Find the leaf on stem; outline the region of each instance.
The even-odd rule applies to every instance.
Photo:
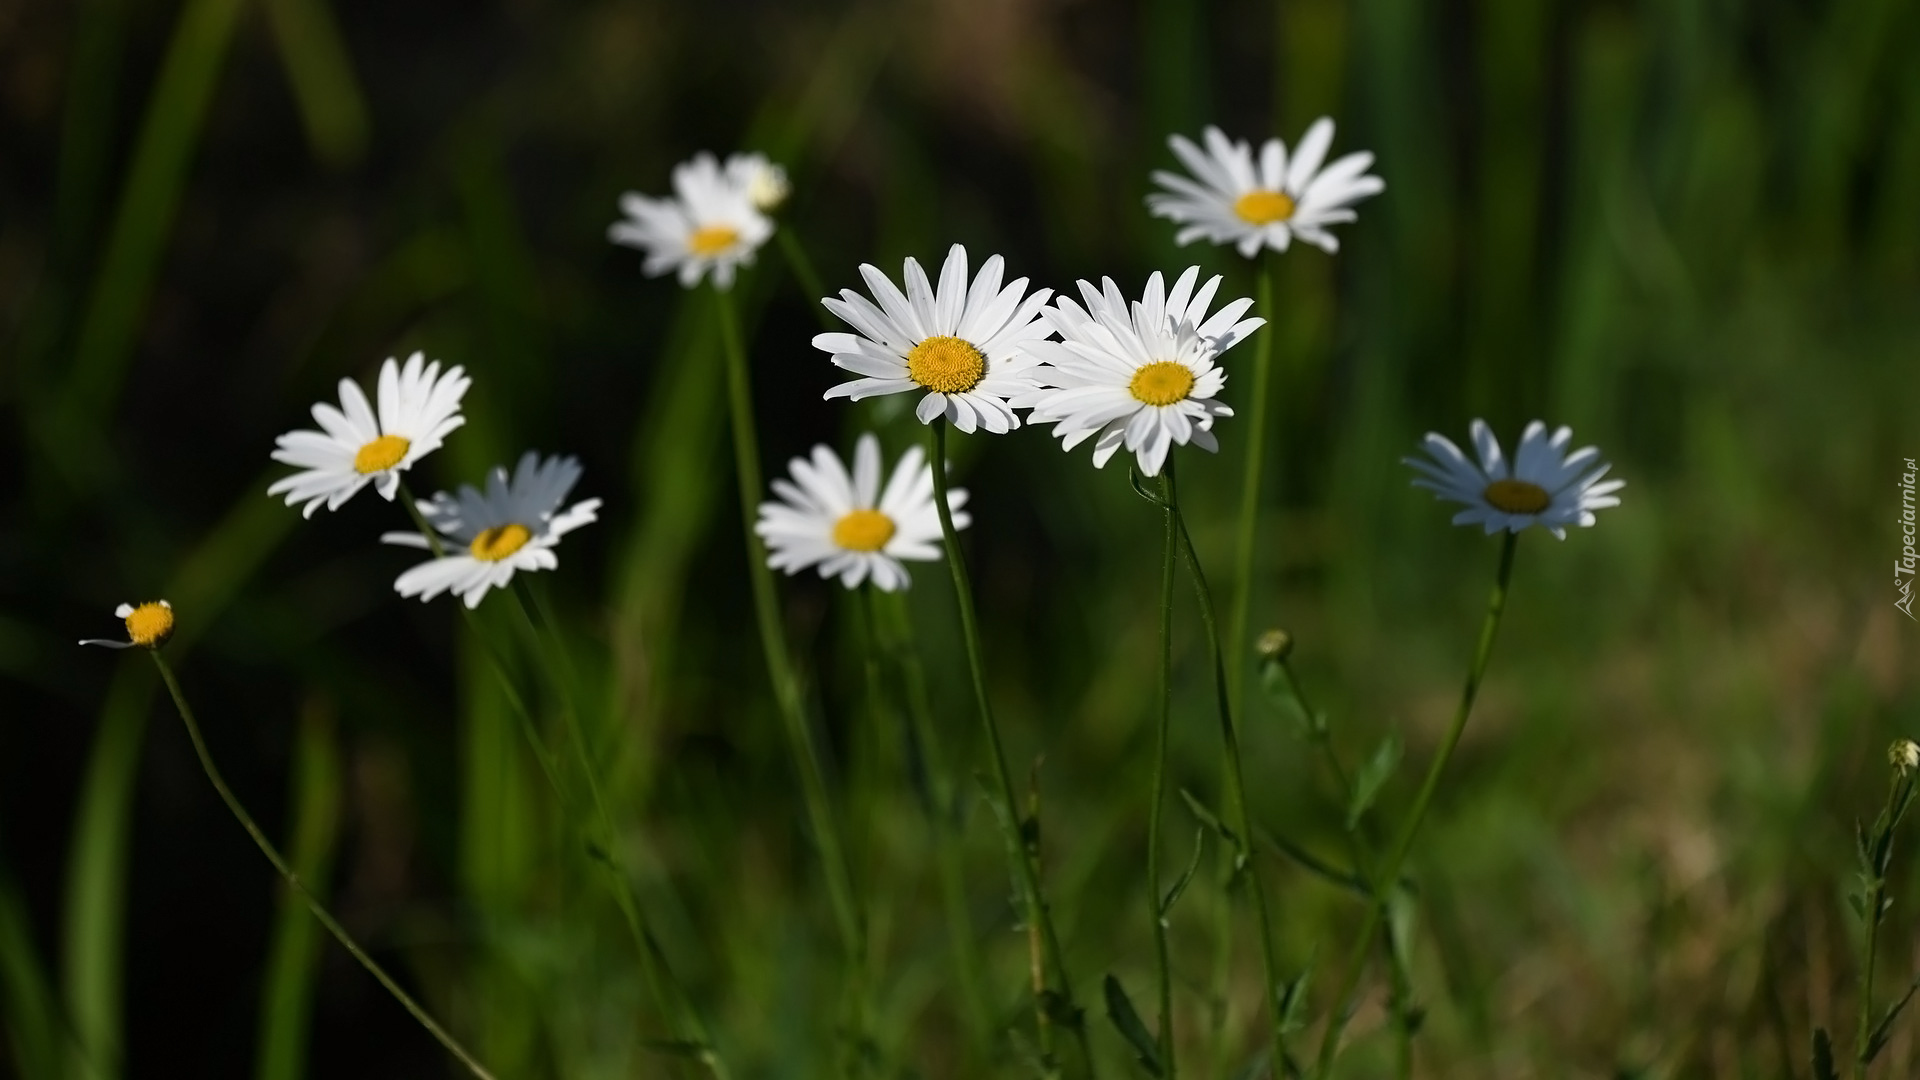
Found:
[[[1361,765],[1355,777],[1352,799],[1347,811],[1346,828],[1350,832],[1357,829],[1361,820],[1374,803],[1385,783],[1399,763],[1403,749],[1401,739],[1396,730],[1387,735],[1366,762]]]
[[[1161,900],[1159,908],[1159,915],[1163,926],[1173,906],[1184,892],[1194,877],[1199,866],[1204,846],[1205,828],[1197,829],[1193,853],[1186,867]]]
[[[1157,1042],[1145,1025],[1120,982],[1111,974],[1107,974],[1102,982],[1109,1017],[1120,1034],[1133,1048],[1139,1063],[1150,1076],[1159,1077],[1164,1075],[1158,1056],[1159,1050]]]
[[[1812,1037],[1812,1051],[1811,1058],[1814,1080],[1839,1080],[1834,1064],[1831,1040],[1825,1028],[1816,1028]]]
[[[1892,1025],[1920,989],[1920,976],[1916,976],[1902,996],[1889,1005],[1882,1017],[1871,1033],[1861,1058],[1863,1064],[1871,1063],[1884,1047],[1890,1036]]]

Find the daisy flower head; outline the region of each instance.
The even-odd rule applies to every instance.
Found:
[[[947,256],[936,291],[918,262],[909,256],[904,263],[905,293],[871,263],[859,268],[877,303],[848,288],[821,303],[859,333],[823,333],[813,337],[814,346],[831,354],[833,364],[863,377],[829,388],[824,397],[857,399],[925,390],[915,414],[926,425],[943,416],[961,431],[971,433],[978,427],[999,435],[1020,426],[1008,399],[1038,388],[1030,377],[1034,361],[1024,353],[1027,346],[1051,333],[1038,315],[1052,292],[1047,288],[1028,293],[1026,277],[1003,286],[1004,262],[998,254],[987,259],[969,285],[967,252],[956,243]]]
[[[934,476],[919,445],[908,447],[881,488],[882,462],[878,439],[869,432],[857,440],[851,473],[827,445],[815,445],[810,459],[791,459],[790,479],[777,478],[771,482],[777,499],[761,503],[755,529],[769,548],[768,565],[791,575],[816,564],[823,579],[836,576],[851,590],[868,580],[888,593],[907,587],[911,578],[901,560],[934,561],[941,557],[941,529],[934,497]],[[956,530],[969,524],[971,518],[961,511],[968,497],[965,489],[950,489],[947,498]]]
[[[730,164],[724,171],[714,155],[704,152],[676,167],[673,174],[674,196],[659,199],[629,191],[619,199],[625,218],[609,227],[610,241],[645,251],[644,272],[652,277],[676,270],[681,286],[692,288],[710,273],[716,289],[730,288],[738,266],[752,264],[755,252],[773,234],[773,222],[757,207],[750,192],[753,167]]]
[[[273,483],[266,492],[271,496],[285,495],[288,506],[302,501],[308,518],[322,505],[335,510],[370,482],[383,499],[392,500],[405,470],[441,445],[445,436],[466,422],[459,405],[471,382],[459,365],[442,372],[438,361],[427,363],[422,353],[414,352],[402,367],[389,357],[380,368],[376,389],[377,411],[356,382],[345,378],[339,382],[340,408],[324,402],[313,405],[312,414],[322,430],[298,430],[278,436],[272,458],[303,470]]]
[[[1537,523],[1562,540],[1568,526],[1592,527],[1596,520],[1594,511],[1620,505],[1615,493],[1624,486],[1624,480],[1601,480],[1611,467],[1591,445],[1568,454],[1571,429],[1563,425],[1548,436],[1545,424],[1536,420],[1525,428],[1514,461],[1509,465],[1487,423],[1477,418],[1470,427],[1479,462],[1469,459],[1452,441],[1434,432],[1425,436],[1424,445],[1430,458],[1406,458],[1402,460],[1421,474],[1412,484],[1434,491],[1438,498],[1466,505],[1451,519],[1455,525],[1481,524],[1489,535],[1504,528],[1515,534]]]
[[[1357,219],[1350,205],[1385,190],[1382,179],[1366,174],[1374,159],[1370,152],[1349,153],[1322,169],[1335,132],[1332,119],[1323,117],[1313,123],[1290,154],[1280,139],[1267,139],[1256,160],[1248,141],[1231,141],[1215,126],[1204,130],[1205,149],[1180,134],[1171,135],[1168,144],[1192,174],[1188,176],[1162,170],[1153,172],[1153,180],[1166,190],[1146,197],[1151,213],[1183,225],[1175,239],[1180,246],[1202,238],[1217,244],[1233,244],[1243,256],[1252,257],[1265,247],[1285,252],[1295,237],[1333,254],[1339,243],[1326,227]]]
[[[494,467],[484,491],[463,484],[456,496],[441,492],[417,506],[449,552],[403,572],[395,582],[397,593],[429,600],[446,591],[463,598],[469,608],[475,607],[489,590],[506,586],[516,571],[551,570],[558,566],[554,549],[565,534],[595,520],[602,500],[594,498],[559,508],[583,472],[577,458],[541,456],[530,450],[522,456],[511,476],[503,465]],[[417,532],[390,532],[382,536],[383,542],[419,548],[431,548],[428,538]]]
[[[765,214],[770,214],[784,203],[791,190],[785,168],[772,162],[761,152],[730,155],[724,168],[730,181],[745,194],[754,208]]]
[[[175,630],[175,619],[170,603],[163,599],[134,605],[123,603],[115,608],[114,615],[123,620],[128,634],[128,640],[104,639],[82,639],[78,643],[82,645],[94,645],[117,649],[139,647],[154,650],[165,644]]]
[[[1159,271],[1151,275],[1140,300],[1129,303],[1109,277],[1099,289],[1086,279],[1079,282],[1084,307],[1063,295],[1044,313],[1045,322],[1060,334],[1062,340],[1033,342],[1026,347],[1040,363],[1033,376],[1044,388],[1022,395],[1013,404],[1032,409],[1031,421],[1052,421],[1066,451],[1093,437],[1095,466],[1102,467],[1122,446],[1135,454],[1141,472],[1157,476],[1173,444],[1193,444],[1214,453],[1219,447],[1210,430],[1217,418],[1233,415],[1231,409],[1216,399],[1227,378],[1215,360],[1265,322],[1261,317],[1242,318],[1254,301],[1244,298],[1227,303],[1209,317],[1208,311],[1222,278],[1216,275],[1196,290],[1199,267],[1189,267],[1167,291]]]

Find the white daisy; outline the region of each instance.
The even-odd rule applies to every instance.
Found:
[[[756,251],[773,234],[774,224],[754,205],[748,166],[722,168],[711,153],[702,153],[675,168],[673,175],[674,197],[653,198],[629,191],[619,199],[627,219],[609,226],[610,241],[645,250],[644,273],[654,277],[676,269],[682,286],[693,287],[711,270],[713,285],[723,290],[731,286],[737,266],[751,265]]]
[[[725,165],[725,171],[729,180],[746,195],[750,203],[759,211],[770,214],[783,203],[791,191],[785,170],[782,166],[773,163],[761,152],[730,155]]]
[[[418,509],[443,539],[466,549],[429,560],[402,573],[394,585],[399,594],[430,600],[445,590],[463,598],[469,608],[476,607],[489,589],[504,587],[516,572],[557,568],[556,545],[564,534],[595,520],[601,499],[586,499],[562,511],[559,507],[583,472],[575,457],[545,458],[530,450],[523,455],[510,479],[505,466],[494,467],[484,493],[464,484],[456,497],[443,492],[418,503]],[[429,549],[428,539],[418,532],[386,532],[383,542]]]
[[[1086,308],[1062,296],[1042,316],[1063,340],[1032,342],[1025,347],[1040,363],[1033,376],[1047,387],[1014,400],[1016,407],[1032,407],[1032,421],[1057,421],[1054,431],[1067,451],[1095,435],[1094,464],[1101,468],[1123,446],[1134,453],[1143,474],[1157,476],[1172,445],[1192,443],[1214,453],[1218,446],[1210,430],[1216,417],[1232,416],[1232,410],[1215,399],[1227,380],[1215,358],[1266,322],[1260,317],[1241,319],[1254,301],[1245,298],[1229,302],[1209,318],[1207,310],[1222,279],[1217,275],[1195,291],[1199,267],[1189,267],[1167,293],[1159,271],[1150,276],[1141,300],[1129,305],[1111,278],[1103,279],[1104,292],[1085,280],[1078,282]]]
[[[1196,239],[1234,244],[1243,256],[1252,257],[1264,246],[1285,252],[1294,237],[1335,253],[1339,244],[1325,226],[1356,220],[1350,205],[1384,190],[1384,181],[1366,173],[1374,159],[1370,152],[1351,153],[1321,169],[1334,135],[1334,122],[1324,116],[1309,127],[1289,159],[1283,142],[1271,138],[1262,146],[1257,167],[1248,141],[1230,141],[1216,126],[1205,129],[1206,150],[1177,133],[1169,138],[1170,147],[1192,173],[1192,178],[1163,170],[1152,173],[1154,181],[1169,190],[1146,197],[1152,214],[1183,224],[1175,239],[1182,246]]]
[[[1476,466],[1449,438],[1430,432],[1423,442],[1432,460],[1410,457],[1402,460],[1422,474],[1413,484],[1436,492],[1438,498],[1466,504],[1452,519],[1454,524],[1482,524],[1489,535],[1503,528],[1515,533],[1537,523],[1562,540],[1567,526],[1591,527],[1595,522],[1594,510],[1618,506],[1620,501],[1613,493],[1624,487],[1624,480],[1600,480],[1611,469],[1593,446],[1566,453],[1572,430],[1562,425],[1549,438],[1545,425],[1537,420],[1526,426],[1511,470],[1486,422],[1476,419],[1470,429],[1480,461]]]
[[[821,303],[860,333],[823,333],[813,337],[814,346],[832,354],[832,363],[864,377],[829,388],[824,397],[857,399],[926,389],[915,413],[923,424],[944,416],[964,433],[980,428],[1003,434],[1021,423],[1007,399],[1038,388],[1030,376],[1034,362],[1022,350],[1051,332],[1038,314],[1052,292],[1048,288],[1026,294],[1027,278],[1020,278],[1002,288],[1003,260],[998,254],[988,258],[969,286],[966,250],[955,243],[944,263],[937,292],[915,258],[904,260],[905,295],[876,267],[864,263],[859,269],[879,305],[850,289]]]
[[[81,639],[78,643],[82,645],[95,645],[118,649],[137,647],[156,649],[165,643],[175,629],[175,619],[170,603],[163,599],[135,605],[123,603],[116,607],[114,615],[123,620],[128,634],[128,641],[109,639]]]
[[[377,383],[378,415],[356,382],[343,378],[339,385],[341,408],[322,402],[313,406],[312,415],[323,431],[297,430],[277,437],[273,459],[305,470],[274,482],[266,492],[272,497],[285,493],[287,505],[305,501],[304,514],[310,518],[323,502],[332,511],[371,481],[382,498],[391,500],[401,480],[400,473],[440,446],[446,435],[466,422],[459,405],[471,382],[459,365],[441,373],[439,362],[426,363],[423,354],[416,351],[401,368],[391,357],[382,364]]]
[[[934,477],[920,446],[909,447],[898,461],[883,491],[880,486],[882,463],[878,440],[869,432],[857,440],[851,475],[831,448],[817,444],[810,460],[795,458],[789,463],[792,481],[776,478],[771,484],[778,499],[761,503],[755,529],[769,548],[768,564],[791,575],[817,563],[822,578],[838,576],[849,590],[869,579],[884,592],[906,588],[911,579],[901,560],[933,561],[940,559],[942,534],[934,497]],[[971,520],[961,509],[968,497],[965,489],[949,489],[948,500],[955,529],[964,528]]]

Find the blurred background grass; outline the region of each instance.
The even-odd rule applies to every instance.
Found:
[[[526,446],[579,454],[608,510],[544,583],[564,613],[645,900],[740,1075],[824,1076],[835,1059],[833,938],[749,623],[722,422],[719,357],[704,306],[603,240],[620,190],[665,191],[670,166],[700,149],[764,148],[794,173],[790,223],[833,288],[959,240],[1045,285],[1203,263],[1250,291],[1249,266],[1214,250],[1179,250],[1140,204],[1170,131],[1295,136],[1323,112],[1341,123],[1335,150],[1373,149],[1388,185],[1330,256],[1300,248],[1281,259],[1273,321],[1280,407],[1254,622],[1293,630],[1298,659],[1350,758],[1397,729],[1424,765],[1457,690],[1494,551],[1405,481],[1418,436],[1486,415],[1506,440],[1537,415],[1602,446],[1628,484],[1624,506],[1564,544],[1527,536],[1491,681],[1419,853],[1421,1076],[1800,1076],[1813,1024],[1852,1030],[1849,821],[1878,807],[1888,741],[1920,730],[1919,631],[1891,606],[1900,460],[1920,453],[1920,75],[1908,57],[1920,10],[1896,0],[1541,4],[986,0],[854,5],[517,0],[501,4],[84,0],[0,5],[0,322],[5,509],[0,510],[0,983],[7,1064],[24,1077],[424,1075],[449,1067],[427,1036],[305,921],[208,791],[144,664],[70,645],[108,631],[114,603],[167,595],[183,617],[173,650],[232,783],[379,956],[407,975],[502,1076],[655,1075],[655,1022],[615,912],[574,850],[503,702],[448,604],[402,604],[389,585],[409,557],[371,543],[398,516],[371,499],[310,522],[265,498],[271,443],[342,377],[418,348],[474,373],[468,423],[419,484],[467,481]],[[1153,686],[1158,520],[1125,483],[1027,431],[958,444],[991,671],[1018,768],[1039,757],[1048,880],[1083,1003],[1108,971],[1146,987],[1150,956],[1137,893]],[[877,944],[875,1075],[1022,1075],[1018,1061],[968,1058],[925,838],[901,775],[899,733],[869,723],[837,589],[799,579],[784,594],[836,771],[863,795],[854,831]],[[848,409],[818,401],[836,375],[807,343],[817,317],[771,250],[743,288],[768,465],[873,424],[896,451],[918,432],[883,400]],[[1310,850],[1337,852],[1339,815],[1276,708],[1247,717],[1258,819]],[[969,898],[1000,1020],[1018,1022],[1023,951],[986,808],[968,803]],[[909,600],[955,771],[978,761],[949,596],[929,567]],[[1337,956],[1360,914],[1348,897],[1273,863],[1285,963]],[[1192,611],[1182,611],[1174,781],[1214,801],[1217,749]],[[1224,596],[1241,434],[1226,424],[1221,458],[1182,466],[1199,543]],[[1209,951],[1194,899],[1173,920],[1181,1030],[1198,1037]],[[1901,864],[1883,986],[1917,968],[1912,861]],[[1238,1055],[1257,1045],[1255,965],[1241,964],[1230,1019]],[[1355,1076],[1386,1059],[1377,986],[1356,1017]],[[1880,1066],[1888,1077],[1920,1071],[1920,1043],[1903,1029]],[[1122,1076],[1126,1048],[1096,1016],[1095,1047]],[[1170,858],[1184,860],[1191,824],[1173,811]]]

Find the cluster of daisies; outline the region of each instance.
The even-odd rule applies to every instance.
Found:
[[[1220,357],[1264,324],[1245,297],[1214,306],[1221,277],[1200,281],[1198,267],[1187,268],[1169,287],[1157,271],[1131,299],[1110,279],[1078,282],[1079,300],[1007,276],[1003,258],[993,254],[970,275],[967,251],[955,244],[934,280],[916,259],[906,258],[899,283],[869,263],[858,268],[868,292],[845,289],[821,303],[852,330],[818,334],[812,343],[856,378],[825,390],[828,399],[917,393],[916,417],[925,425],[941,420],[964,432],[1008,433],[1027,421],[1048,423],[1066,451],[1091,440],[1096,468],[1125,448],[1145,476],[1158,476],[1175,444],[1217,451],[1213,425],[1233,412],[1219,397],[1228,379]],[[1334,225],[1355,220],[1354,204],[1385,189],[1368,152],[1350,153],[1328,163],[1334,124],[1322,117],[1291,151],[1277,138],[1255,148],[1208,127],[1201,145],[1176,134],[1169,145],[1192,175],[1156,171],[1148,209],[1181,225],[1176,241],[1231,244],[1244,256],[1287,250],[1295,239],[1335,253]],[[793,574],[810,566],[852,588],[868,581],[890,591],[909,582],[901,560],[939,558],[931,482],[918,450],[909,451],[882,492],[877,441],[862,435],[851,472],[830,448],[817,445],[761,507],[758,526],[773,567]],[[611,227],[612,240],[644,249],[648,274],[676,272],[684,286],[707,277],[722,290],[776,228],[767,214],[787,191],[784,174],[760,155],[734,155],[723,165],[705,153],[674,170],[675,196],[661,200],[630,193],[620,203],[629,219]],[[1526,433],[1511,468],[1483,423],[1475,422],[1476,465],[1441,435],[1429,435],[1418,483],[1467,506],[1454,520],[1517,531],[1538,522],[1560,537],[1568,524],[1592,524],[1594,509],[1617,504],[1618,481],[1600,482],[1608,468],[1591,448],[1568,454],[1565,427],[1549,438],[1537,421]]]
[[[916,259],[906,258],[899,284],[870,263],[858,267],[869,294],[847,289],[821,302],[853,331],[818,334],[812,344],[855,378],[825,390],[827,399],[919,393],[915,416],[924,424],[944,421],[964,432],[1008,433],[1026,421],[1048,423],[1066,451],[1092,440],[1096,468],[1126,449],[1146,476],[1158,476],[1175,444],[1217,451],[1214,423],[1234,413],[1219,398],[1228,378],[1220,357],[1264,324],[1246,297],[1213,306],[1222,280],[1189,267],[1169,287],[1156,271],[1132,300],[1110,279],[1078,281],[1079,300],[1007,276],[1003,258],[993,254],[970,275],[966,249],[953,245],[935,283]],[[1157,170],[1148,210],[1179,225],[1178,244],[1207,240],[1251,257],[1301,241],[1336,253],[1331,226],[1355,220],[1354,204],[1385,189],[1365,151],[1327,161],[1335,126],[1322,117],[1292,149],[1270,138],[1258,150],[1209,126],[1199,144],[1175,134],[1169,146],[1191,175]],[[887,476],[875,436],[859,436],[851,469],[826,445],[790,462],[790,478],[777,480],[755,523],[772,567],[791,574],[812,567],[852,588],[868,582],[890,592],[910,583],[903,562],[940,558],[932,466],[918,448],[908,449]],[[512,471],[496,466],[485,484],[417,502],[422,532],[389,532],[382,540],[432,551],[432,558],[398,577],[398,592],[427,599],[449,591],[473,606],[517,572],[554,568],[559,538],[596,518],[597,498],[560,508],[581,473],[576,460],[527,453]],[[464,422],[459,405],[471,382],[459,366],[443,370],[416,353],[402,366],[388,359],[377,380],[377,407],[352,380],[341,380],[339,405],[313,406],[319,429],[283,434],[272,457],[300,469],[268,489],[313,512],[337,509],[366,485],[391,502],[406,471]],[[757,152],[720,159],[704,152],[673,170],[671,197],[624,194],[610,240],[645,251],[644,272],[725,290],[777,230],[772,216],[790,193],[785,171]],[[1563,539],[1567,526],[1593,524],[1595,510],[1617,505],[1620,487],[1592,446],[1569,452],[1570,429],[1529,424],[1511,463],[1483,420],[1471,425],[1477,462],[1437,432],[1426,435],[1427,458],[1405,459],[1421,475],[1413,482],[1463,506],[1454,522],[1516,532],[1537,524]],[[171,631],[171,610],[158,602],[122,609],[132,644],[155,645]],[[967,492],[949,491],[949,509],[959,511]]]

